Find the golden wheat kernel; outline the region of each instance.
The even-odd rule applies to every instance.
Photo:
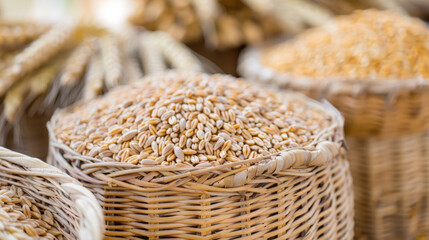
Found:
[[[386,11],[368,10],[360,10],[351,15],[340,16],[323,26],[311,29],[298,35],[295,39],[276,45],[263,51],[261,58],[261,63],[280,72],[285,72],[294,76],[305,76],[314,79],[323,79],[329,77],[337,77],[341,79],[398,79],[429,78],[429,49],[427,42],[429,31],[425,23],[415,18],[409,17]]]
[[[310,137],[330,125],[331,119],[321,111],[307,105],[303,102],[294,101],[279,94],[255,87],[245,82],[224,76],[216,76],[216,82],[211,76],[202,74],[186,74],[168,73],[169,77],[161,75],[151,77],[143,84],[138,83],[112,91],[104,97],[92,100],[89,104],[83,104],[72,107],[73,111],[68,112],[58,120],[55,130],[57,137],[65,143],[74,143],[78,148],[77,142],[85,139],[84,130],[74,131],[73,122],[88,122],[88,129],[102,129],[88,134],[108,132],[108,135],[102,135],[93,140],[89,139],[85,144],[92,144],[91,151],[85,151],[81,154],[109,161],[129,162],[133,164],[143,164],[142,159],[148,159],[162,165],[196,165],[203,161],[210,161],[213,166],[264,155],[276,145],[275,152],[289,148],[291,144],[303,146],[313,139]],[[289,136],[287,133],[290,127],[300,125],[304,130]],[[112,115],[118,123],[106,129],[105,123]],[[128,122],[122,120],[131,117],[130,112],[137,112],[135,121]],[[133,100],[134,105],[120,104],[127,100]],[[87,115],[92,108],[99,109],[95,114]],[[312,133],[306,139],[300,134]],[[275,121],[282,122],[283,126],[276,126]],[[286,141],[296,137],[295,141],[284,142],[282,136]],[[68,130],[67,135],[61,129]]]
[[[51,229],[55,222],[54,216],[49,210],[45,209],[40,210],[34,203],[34,199],[30,197],[19,187],[7,185],[2,185],[0,188],[0,199],[9,199],[12,201],[4,202],[0,205],[0,236],[6,237],[8,239],[29,239],[46,237],[47,230]]]

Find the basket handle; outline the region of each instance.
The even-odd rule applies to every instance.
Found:
[[[265,162],[260,162],[252,166],[247,169],[225,178],[213,185],[220,187],[237,187],[241,186],[258,176],[275,173],[293,168],[323,166],[333,159],[339,153],[341,148],[341,144],[327,141],[325,141],[318,144],[315,151],[312,151],[300,149],[282,152],[279,156],[270,159]]]

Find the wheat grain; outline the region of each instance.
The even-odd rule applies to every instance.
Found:
[[[278,152],[297,146],[308,146],[322,130],[330,124],[330,117],[304,103],[283,98],[281,94],[277,94],[222,75],[181,74],[172,73],[147,78],[140,82],[114,90],[102,98],[76,106],[59,118],[54,131],[58,139],[76,151],[81,152],[81,143],[87,138],[95,148],[104,149],[97,154],[92,151],[91,156],[101,159],[108,157],[116,161],[138,164],[147,158],[163,165],[183,163],[194,165],[206,162],[217,164],[237,161]]]
[[[20,240],[43,239],[62,239],[62,234],[57,228],[58,224],[56,223],[53,215],[49,210],[39,209],[35,203],[34,199],[27,196],[21,188],[7,185],[1,182],[0,187],[0,239],[16,239]]]
[[[332,23],[310,30],[297,36],[294,40],[279,44],[267,49],[262,53],[261,62],[265,65],[281,72],[286,72],[295,76],[306,76],[317,79],[322,79],[328,77],[337,77],[343,79],[400,79],[429,78],[429,48],[427,42],[429,32],[426,25],[419,20],[384,11],[371,10],[357,11],[351,15],[338,17]]]

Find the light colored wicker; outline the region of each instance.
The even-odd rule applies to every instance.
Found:
[[[335,106],[345,116],[345,132],[347,136],[361,137],[378,135],[388,137],[400,136],[404,134],[418,133],[429,129],[429,79],[392,80],[356,79],[337,79],[333,78],[321,79],[314,79],[303,77],[294,77],[286,73],[281,73],[263,65],[260,61],[261,50],[264,46],[260,48],[248,48],[240,57],[238,71],[241,75],[260,84],[268,85],[302,92],[314,98],[325,98]]]
[[[326,112],[332,116],[332,125],[309,147],[292,149],[278,154],[276,158],[256,158],[214,167],[191,167],[134,165],[118,162],[105,162],[80,155],[67,146],[58,141],[52,131],[64,110],[56,112],[48,125],[50,133],[50,155],[48,161],[65,170],[80,181],[94,193],[104,209],[107,226],[106,239],[139,239],[143,237],[150,239],[353,239],[353,196],[351,175],[343,146],[343,121],[341,116],[332,106],[324,105],[300,95],[295,96],[297,101],[305,101]],[[236,165],[242,166],[234,169]]]
[[[370,239],[419,239],[429,239],[429,132],[407,135],[390,139],[383,139],[376,137],[362,139],[358,138],[348,137],[347,141],[350,151],[348,155],[350,161],[354,181],[356,213],[356,229],[357,235],[370,236]]]
[[[53,213],[55,219],[58,223],[57,228],[62,232],[64,239],[97,240],[102,239],[104,230],[104,226],[101,209],[94,196],[89,190],[81,186],[77,181],[58,169],[37,159],[0,147],[0,181],[12,185],[19,187],[27,194],[33,197],[36,201],[39,208],[43,209],[47,209]]]
[[[241,57],[239,70],[242,75],[260,84],[300,91],[314,98],[325,98],[338,108],[345,118],[345,128],[349,149],[348,157],[351,163],[351,169],[354,180],[357,235],[370,239],[413,239],[425,233],[429,238],[429,139],[428,135],[429,127],[429,79],[397,80],[359,80],[294,78],[285,73],[280,73],[261,64],[259,59],[261,48],[248,49]]]

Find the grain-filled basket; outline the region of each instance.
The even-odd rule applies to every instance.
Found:
[[[102,211],[94,195],[75,180],[58,169],[37,159],[0,147],[0,239],[9,240],[15,239],[22,240],[38,239],[49,240],[63,239],[78,240],[101,240],[104,232],[104,225]]]
[[[356,11],[353,15],[339,17],[329,24],[308,31],[291,39],[269,46],[250,49],[242,55],[239,70],[245,77],[263,85],[268,85],[300,91],[315,98],[325,97],[345,116],[345,132],[350,150],[348,155],[354,180],[357,231],[371,239],[390,239],[398,237],[405,239],[413,239],[419,236],[429,236],[429,139],[429,31],[426,25],[419,20],[391,13],[372,10]]]
[[[171,72],[152,76],[132,85],[119,87],[103,97],[90,102],[84,102],[56,112],[48,125],[50,133],[50,162],[65,170],[94,192],[104,209],[107,226],[106,239],[139,238],[222,239],[275,239],[279,238],[340,239],[353,239],[353,204],[352,181],[344,151],[341,115],[333,107],[296,94],[280,94],[253,86],[244,81],[223,75],[189,74]]]
[[[274,45],[257,48],[250,48],[242,54],[239,67],[240,74],[249,79],[264,84],[278,86],[303,92],[315,98],[327,98],[345,117],[345,135],[360,137],[379,135],[392,136],[425,131],[429,128],[429,93],[429,50],[428,43],[429,31],[426,25],[419,20],[387,12],[381,12],[374,10],[357,11],[352,15],[338,17],[331,23],[318,28],[311,29],[291,40]]]

